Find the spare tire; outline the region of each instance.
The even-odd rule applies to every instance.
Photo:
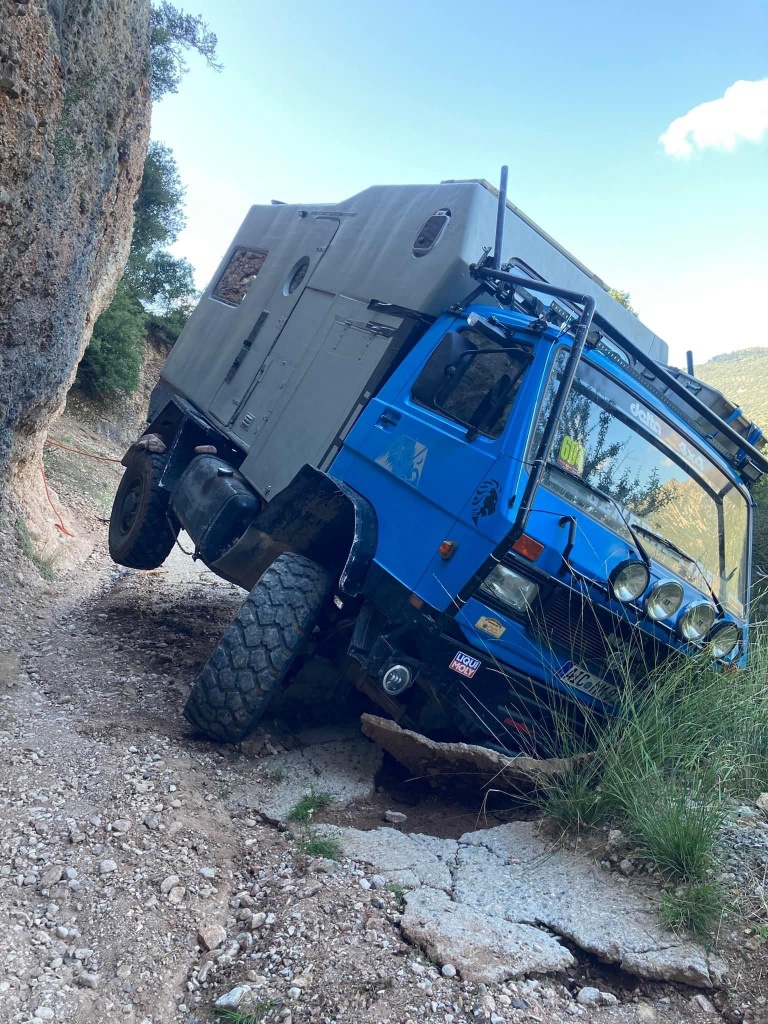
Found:
[[[208,738],[226,742],[238,742],[257,724],[281,683],[287,676],[297,656],[303,652],[332,586],[331,574],[311,560],[299,554],[283,553],[275,560],[258,581],[222,637],[193,687],[184,710],[186,719]]]
[[[160,480],[165,466],[166,456],[140,449],[131,459],[117,489],[110,518],[108,541],[110,555],[115,562],[128,567],[145,570],[157,568],[164,562],[174,545],[179,529],[179,525],[171,526],[168,491],[160,488]]]

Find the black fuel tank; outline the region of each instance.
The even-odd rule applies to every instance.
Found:
[[[263,501],[240,474],[223,460],[213,455],[197,455],[188,465],[174,490],[171,500],[174,513],[195,543],[198,554],[207,565],[215,561],[238,540],[262,509]]]

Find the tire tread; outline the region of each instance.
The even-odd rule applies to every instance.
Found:
[[[161,566],[172,550],[176,540],[176,533],[168,520],[169,498],[167,491],[160,490],[158,484],[165,466],[165,455],[143,452],[137,454],[134,459],[148,459],[147,469],[150,479],[149,493],[140,523],[123,538],[113,526],[112,520],[119,516],[122,497],[130,482],[132,467],[127,468],[116,493],[109,530],[109,550],[111,558],[117,563],[134,569],[147,570]]]
[[[211,739],[227,742],[238,742],[256,725],[310,634],[330,588],[331,576],[326,570],[302,555],[284,553],[277,558],[258,581],[222,637],[194,685],[183,713],[193,726]]]

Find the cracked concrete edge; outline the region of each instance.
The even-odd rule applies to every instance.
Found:
[[[543,778],[560,775],[574,767],[574,759],[566,758],[540,759],[523,755],[511,757],[481,746],[459,742],[443,742],[432,740],[416,732],[403,728],[393,721],[366,713],[361,716],[361,731],[414,773],[433,777],[444,776],[482,789],[491,785],[497,789],[507,789],[518,792],[521,782],[530,788]]]
[[[519,838],[532,840],[527,846],[529,853],[537,840],[529,823],[514,823],[522,827],[510,831],[507,825],[481,833],[467,833],[458,840],[443,840],[431,836],[407,835],[384,827],[370,832],[326,826],[325,831],[337,839],[347,855],[373,867],[388,879],[415,891],[411,897],[413,907],[428,899],[429,892],[445,895],[446,900],[466,913],[475,926],[478,921],[504,921],[507,927],[527,929],[556,943],[556,936],[566,940],[603,961],[615,963],[627,972],[649,980],[671,980],[706,989],[721,987],[727,974],[727,965],[719,958],[709,955],[704,948],[671,933],[667,943],[650,931],[643,947],[633,946],[623,935],[606,936],[603,942],[594,941],[594,926],[579,927],[569,922],[569,916],[555,913],[514,918],[457,898],[456,887],[460,851],[464,848],[482,848],[503,868],[510,866],[504,840],[519,832]],[[519,976],[518,966],[507,964],[507,977]],[[441,949],[439,935],[430,939],[434,949]],[[414,935],[421,934],[419,927],[407,925]],[[423,947],[426,940],[422,937],[417,943]],[[537,972],[535,967],[526,967],[529,972]],[[540,967],[540,973],[554,968]]]
[[[531,974],[558,972],[576,963],[569,950],[550,934],[530,925],[510,922],[505,919],[477,911],[465,905],[453,902],[447,894],[439,890],[423,887],[406,895],[406,908],[401,921],[402,933],[412,942],[421,947],[431,960],[440,965],[451,963],[465,980],[478,983],[497,983]]]

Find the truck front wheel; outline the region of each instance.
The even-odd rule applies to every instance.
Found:
[[[238,742],[256,725],[299,654],[303,652],[332,585],[331,574],[301,554],[284,553],[277,558],[258,581],[221,639],[194,685],[183,713],[191,724],[211,739],[227,742]]]
[[[163,563],[174,546],[178,530],[173,528],[169,519],[169,493],[159,487],[159,483],[165,464],[165,456],[147,451],[138,451],[131,459],[122,477],[116,493],[110,518],[108,539],[110,556],[118,564],[142,570],[155,569]]]

